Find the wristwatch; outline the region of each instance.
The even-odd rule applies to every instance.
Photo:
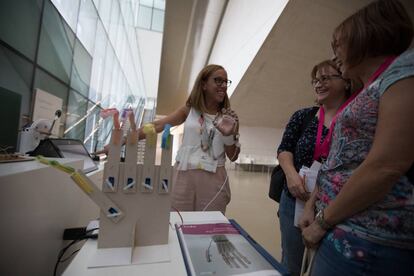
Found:
[[[315,217],[315,220],[320,227],[325,230],[329,230],[334,227],[333,226],[327,223],[324,218],[324,210],[322,209],[318,211]]]

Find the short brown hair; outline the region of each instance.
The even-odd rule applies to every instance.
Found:
[[[319,70],[323,68],[330,67],[331,67],[336,70],[340,75],[341,73],[341,72],[339,68],[335,62],[331,60],[325,60],[319,63],[314,66],[311,72],[311,78],[314,79],[316,78],[316,75]]]
[[[335,29],[333,37],[333,43],[343,43],[347,51],[347,63],[352,66],[359,64],[364,58],[382,56],[398,55],[405,51],[410,46],[414,33],[413,24],[403,5],[398,0],[379,0],[369,4],[352,15],[344,21]],[[337,41],[339,36],[341,41]]]
[[[323,68],[330,67],[331,67],[337,71],[339,73],[338,74],[342,75],[342,74],[339,68],[335,62],[331,60],[325,60],[319,63],[314,66],[311,72],[311,76],[312,80],[316,78],[316,76],[317,72]],[[348,79],[342,79],[349,85],[346,85],[345,90],[345,94],[347,98],[351,95],[351,81]]]
[[[192,107],[198,111],[203,112],[207,112],[203,87],[204,84],[213,73],[220,69],[226,71],[221,65],[210,64],[203,68],[198,75],[195,82],[190,95],[186,102],[187,107]],[[226,92],[223,102],[220,104],[218,112],[223,108],[230,108],[230,102]]]

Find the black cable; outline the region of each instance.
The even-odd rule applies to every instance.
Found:
[[[79,251],[81,250],[79,249],[77,250],[76,250],[73,252],[66,258],[60,261],[60,263],[66,262],[68,260],[75,254]]]
[[[64,261],[61,261],[61,260],[64,255],[69,248],[73,245],[80,241],[93,237],[93,235],[90,235],[88,234],[100,228],[94,228],[85,232],[85,234],[80,236],[68,244],[68,245],[61,249],[58,255],[58,258],[54,268],[54,272],[53,275],[55,276],[57,275],[57,271],[59,264]],[[67,258],[65,260],[69,259],[72,255],[76,253],[78,251],[75,251]]]

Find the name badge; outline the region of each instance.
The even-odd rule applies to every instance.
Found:
[[[218,160],[214,160],[211,156],[207,155],[202,155],[199,162],[199,167],[200,169],[215,173],[218,164]]]

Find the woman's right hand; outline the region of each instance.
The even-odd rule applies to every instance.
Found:
[[[301,218],[300,216],[299,225],[300,229],[303,229],[307,227],[312,224],[315,218],[314,204],[306,204],[303,211]]]
[[[290,175],[286,175],[287,185],[289,192],[296,198],[298,198],[303,201],[307,201],[309,197],[309,193],[306,191],[304,182],[304,178],[303,178],[296,172]]]

